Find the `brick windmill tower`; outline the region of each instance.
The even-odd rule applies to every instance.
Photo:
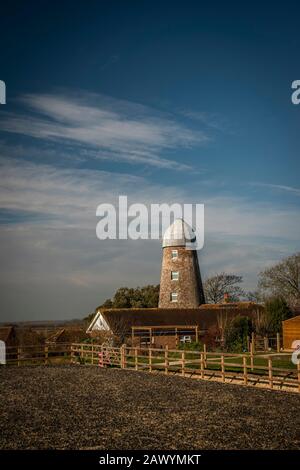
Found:
[[[159,304],[159,308],[197,308],[200,304],[205,303],[204,294],[198,260],[197,251],[186,248],[188,244],[196,240],[195,231],[182,219],[176,219],[165,232],[162,245],[163,249],[163,254],[161,274]]]

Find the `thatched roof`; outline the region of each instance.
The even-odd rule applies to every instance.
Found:
[[[60,328],[49,336],[47,337],[46,342],[47,344],[54,343],[61,343],[63,342],[67,343],[72,342],[81,341],[87,338],[87,336],[84,328],[83,327],[79,327],[73,326],[75,327],[70,327]]]
[[[235,317],[239,315],[253,317],[259,312],[263,310],[263,306],[252,302],[239,302],[241,303],[221,304],[206,304],[202,305],[198,308],[191,308],[187,309],[181,308],[142,308],[104,309],[100,308],[100,312],[112,331],[116,333],[119,329],[130,331],[132,326],[156,326],[177,325],[179,326],[198,325],[201,330],[205,330],[211,326],[217,323],[220,316],[231,318]]]
[[[6,342],[4,343],[8,343],[10,339],[11,339],[14,334],[14,327],[10,326],[6,326],[8,327],[0,327],[0,340]]]

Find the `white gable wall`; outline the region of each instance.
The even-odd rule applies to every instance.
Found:
[[[100,311],[98,311],[95,315],[92,321],[86,331],[87,333],[91,333],[93,331],[110,331],[110,328],[108,324]]]

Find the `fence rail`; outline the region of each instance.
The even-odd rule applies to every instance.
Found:
[[[229,383],[249,385],[280,390],[300,392],[300,366],[294,366],[291,361],[291,355],[287,353],[259,354],[246,354],[221,353],[202,351],[194,351],[151,348],[143,348],[123,346],[119,348],[100,346],[91,345],[73,344],[71,350],[71,359],[73,363],[81,362],[102,367],[118,367],[124,369],[140,370],[154,373],[177,374],[182,376]]]
[[[71,349],[72,345],[69,343],[61,343],[59,344],[18,346],[6,347],[6,365],[15,365],[19,366],[24,365],[38,365],[42,364],[47,365],[65,363],[70,363]]]
[[[248,353],[243,354],[208,352],[204,346],[204,351],[196,351],[149,348],[128,347],[124,345],[119,348],[90,343],[73,343],[71,344],[54,344],[42,346],[8,347],[6,351],[6,364],[16,366],[41,364],[46,365],[77,364],[91,365],[101,367],[114,367],[136,371],[147,371],[153,373],[160,373],[178,375],[198,379],[261,387],[271,389],[300,392],[300,365],[296,366],[291,363],[291,354],[285,353],[261,354]]]

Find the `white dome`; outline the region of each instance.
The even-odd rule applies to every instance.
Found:
[[[183,219],[176,219],[168,228],[165,232],[163,238],[162,247],[175,246],[186,246],[187,243],[194,243],[196,240],[196,236],[193,228],[188,225]]]

